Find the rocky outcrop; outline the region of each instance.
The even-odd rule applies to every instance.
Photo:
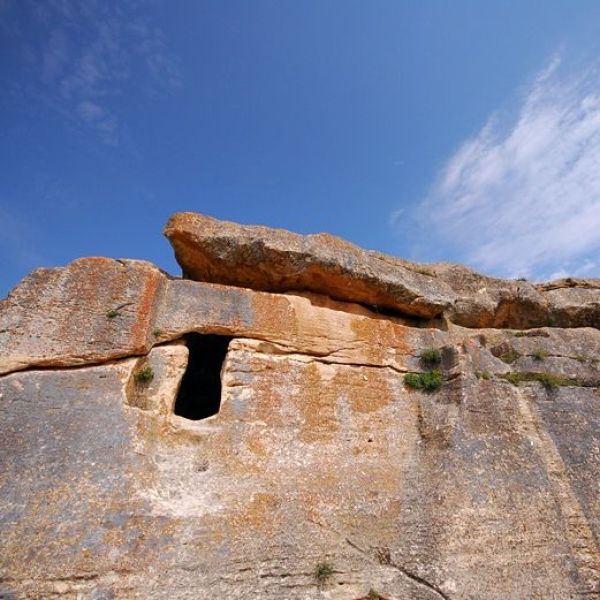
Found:
[[[209,281],[273,292],[299,291],[308,290],[346,301],[361,303],[396,310],[401,313],[430,319],[440,315],[453,301],[451,290],[444,285],[437,285],[429,278],[338,238],[325,234],[303,236],[288,231],[256,226],[243,226],[192,213],[178,213],[171,218],[165,230],[186,277],[200,281]]]
[[[103,258],[85,258],[74,262],[64,269],[39,269],[24,279],[0,304],[0,374],[22,369],[33,365],[52,367],[95,363],[125,356],[144,354],[152,347],[151,326],[157,289],[164,278],[163,274],[151,264],[140,261],[119,261]]]
[[[489,327],[522,328],[549,326],[570,327],[600,327],[600,280],[569,280],[538,286],[525,281],[508,281],[485,277],[457,265],[438,264],[418,265],[376,252],[364,250],[342,239],[326,234],[304,236],[283,230],[257,226],[243,226],[192,213],[178,213],[171,218],[165,229],[185,276],[194,280],[215,282],[273,292],[303,291],[307,290],[342,300],[394,311],[401,315],[432,319],[444,315],[454,323],[467,327]]]
[[[397,320],[381,318],[357,305],[336,303],[325,298],[263,293],[247,289],[170,278],[148,263],[140,261],[119,261],[103,258],[83,258],[63,268],[38,270],[21,282],[2,303],[0,315],[0,374],[35,367],[70,367],[147,354],[152,346],[181,338],[189,332],[250,338],[279,345],[281,353],[304,353],[319,356],[331,362],[385,366],[402,369],[407,356],[414,329]],[[431,344],[440,339],[438,330],[432,329],[426,332]]]
[[[375,288],[400,290],[361,276],[361,268],[336,268],[346,250],[340,249],[320,272],[336,272],[337,282],[329,291],[323,275],[319,294],[307,277],[300,289],[283,285],[277,292],[266,261],[253,283],[250,268],[232,265],[226,282],[220,266],[193,274],[199,281],[173,278],[146,262],[87,258],[62,268],[38,270],[21,282],[0,306],[0,598],[91,600],[216,598],[310,600],[570,599],[600,597],[600,410],[600,331],[593,325],[600,292],[596,281],[581,280],[539,285],[493,280],[454,265],[434,265],[408,282],[398,296],[409,300],[422,276],[431,282],[415,313],[412,300],[383,311]],[[397,280],[421,266],[367,252],[373,274],[379,261],[399,265]],[[439,386],[426,391],[408,385],[419,375],[439,372]],[[334,290],[353,276],[363,296],[344,297]],[[260,254],[267,261],[278,254],[279,273],[290,267],[283,248]],[[223,256],[252,256],[231,240],[224,245]],[[270,231],[256,245],[270,248]],[[193,250],[213,255],[215,244]],[[544,314],[556,320],[537,327]],[[361,250],[350,246],[358,263]],[[438,305],[429,298],[449,298]]]

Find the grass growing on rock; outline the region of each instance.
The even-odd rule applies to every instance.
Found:
[[[404,377],[404,381],[407,386],[413,389],[430,392],[434,391],[441,387],[442,383],[442,374],[439,369],[435,369],[424,373],[407,373]]]
[[[147,383],[151,381],[154,377],[154,372],[150,366],[147,366],[134,373],[134,380],[138,383]]]
[[[514,350],[509,350],[500,356],[500,359],[504,362],[508,364],[511,364],[515,362],[520,356],[520,354]]]
[[[489,380],[493,377],[492,376],[488,371],[476,371],[475,374],[476,378],[482,380]]]
[[[423,267],[413,267],[411,270],[417,273],[430,277],[435,277],[435,273],[430,269]]]
[[[442,355],[440,349],[434,347],[430,347],[425,349],[421,352],[420,358],[425,364],[432,365],[437,365],[441,363]]]
[[[548,351],[542,348],[536,348],[532,354],[533,358],[536,360],[541,361],[548,357],[549,355]]]
[[[511,372],[499,376],[516,386],[523,382],[540,382],[548,389],[556,389],[563,386],[581,386],[581,382],[576,379],[571,379],[563,377],[551,373]]]
[[[323,585],[330,579],[334,572],[334,569],[332,564],[326,561],[323,561],[316,564],[314,571],[314,576],[317,581],[319,585]]]

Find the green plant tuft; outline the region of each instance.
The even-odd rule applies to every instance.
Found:
[[[405,384],[414,389],[431,392],[441,387],[442,383],[442,375],[439,369],[435,369],[424,373],[407,373],[404,377]]]
[[[388,547],[380,547],[376,549],[376,556],[380,564],[385,565],[390,565],[392,561],[391,552]]]
[[[516,372],[510,372],[500,375],[500,376],[512,384],[516,386],[518,386],[521,381],[525,381],[526,380],[520,376],[523,374]]]
[[[543,384],[546,388],[551,389],[555,389],[561,386],[567,386],[580,385],[578,380],[571,380],[563,377],[548,373],[541,373],[536,375],[536,380]]]
[[[334,572],[333,565],[328,562],[325,561],[317,563],[315,567],[314,572],[314,576],[318,583],[321,585],[330,579]]]
[[[500,359],[504,362],[508,364],[511,364],[515,362],[520,356],[520,354],[514,350],[511,349],[500,356]]]
[[[153,369],[149,366],[147,366],[134,373],[134,378],[137,383],[145,383],[150,382],[154,377]]]
[[[517,386],[522,382],[540,382],[548,389],[555,389],[564,386],[575,386],[580,387],[582,384],[580,380],[576,379],[570,379],[546,372],[538,373],[511,372],[503,374],[500,376],[514,385]]]
[[[155,337],[160,337],[162,334],[162,330],[157,328],[152,331],[152,335]]]
[[[420,357],[423,362],[429,365],[437,365],[441,363],[442,355],[440,349],[434,347],[425,348],[421,353]]]
[[[478,379],[486,380],[490,380],[493,376],[487,371],[477,371],[476,370],[475,375]]]
[[[368,593],[368,596],[367,596],[369,600],[383,600],[383,598],[375,589],[371,588]]]
[[[549,354],[548,351],[542,348],[536,348],[532,354],[533,358],[536,360],[541,361],[545,359]]]
[[[107,311],[106,315],[108,319],[113,319],[121,315],[121,313],[116,309],[112,309],[108,311]]]

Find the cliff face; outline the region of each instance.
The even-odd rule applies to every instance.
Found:
[[[565,280],[542,285],[485,278],[457,265],[417,265],[359,248],[329,235],[304,236],[263,228],[242,227],[189,213],[173,216],[166,229],[186,278],[174,279],[147,262],[86,257],[60,269],[40,269],[22,281],[0,305],[0,598],[132,599],[231,598],[439,600],[600,598],[600,280]]]

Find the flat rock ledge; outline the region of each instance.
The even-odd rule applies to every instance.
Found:
[[[185,278],[274,292],[310,291],[344,301],[363,304],[378,310],[394,311],[401,315],[429,320],[443,317],[456,324],[467,327],[527,328],[548,326],[569,327],[600,327],[600,279],[581,280],[570,279],[539,285],[524,281],[505,280],[482,276],[464,267],[442,263],[427,265],[417,264],[380,253],[363,249],[342,239],[328,234],[302,235],[283,230],[259,226],[244,226],[194,213],[176,213],[167,223],[164,232],[171,243]]]

